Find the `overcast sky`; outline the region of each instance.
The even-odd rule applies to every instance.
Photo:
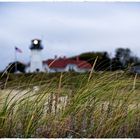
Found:
[[[129,47],[135,55],[140,56],[140,3],[127,3],[113,2],[109,3],[81,2],[66,2],[47,2],[41,3],[37,2],[27,3],[4,3],[0,2],[0,61],[0,70],[4,69],[8,64],[9,62],[14,61],[14,46],[19,47],[23,52],[22,54],[18,54],[18,60],[27,63],[30,59],[30,52],[29,47],[31,43],[31,39],[37,38],[41,39],[44,47],[43,54],[43,59],[46,59],[54,57],[54,55],[63,56],[71,56],[76,55],[83,52],[96,51],[107,51],[113,54],[114,50],[119,47]]]

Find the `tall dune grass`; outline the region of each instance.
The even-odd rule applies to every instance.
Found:
[[[6,137],[27,138],[35,137],[42,138],[40,137],[53,138],[103,138],[126,137],[124,138],[140,137],[139,131],[140,129],[140,79],[138,75],[135,76],[120,72],[111,72],[95,73],[93,70],[92,74],[63,73],[51,74],[41,73],[43,74],[21,75],[9,75],[4,80],[3,78],[4,89],[0,90],[0,137]]]

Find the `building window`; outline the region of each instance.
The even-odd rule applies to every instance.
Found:
[[[69,65],[69,71],[74,71],[73,65]]]
[[[38,68],[37,67],[36,72],[39,72],[41,70]]]

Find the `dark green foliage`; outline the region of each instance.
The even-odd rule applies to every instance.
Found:
[[[18,71],[24,73],[25,71],[25,69],[26,65],[20,62],[13,62],[9,64],[5,70],[10,73],[14,73]]]
[[[114,61],[114,63],[113,61],[114,65],[118,65],[116,66],[120,68],[118,69],[125,69],[130,65],[138,62],[139,60],[139,58],[135,56],[133,56],[131,50],[128,48],[119,48],[117,49],[116,49]]]
[[[95,70],[98,71],[110,71],[108,70],[112,71],[121,70],[127,69],[130,65],[140,62],[139,58],[137,56],[133,55],[130,49],[126,48],[117,48],[115,52],[115,55],[112,59],[107,52],[91,52],[83,53],[79,55],[78,56],[80,60],[84,60],[88,62],[89,62],[92,66],[94,62],[98,55],[97,65],[96,63]],[[76,60],[77,58],[77,56],[73,56],[75,57],[71,57],[71,58]]]
[[[110,61],[111,61],[107,52],[86,52],[88,53],[83,53],[79,55],[79,58],[80,60],[84,60],[88,62],[89,62],[92,66],[94,62],[98,55],[97,65],[95,66],[95,70],[98,71],[110,70]],[[76,55],[75,57],[72,57],[72,59],[76,59]]]

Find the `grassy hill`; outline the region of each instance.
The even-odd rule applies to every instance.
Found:
[[[68,138],[72,137],[83,138],[101,138],[124,137],[140,137],[139,133],[140,125],[140,78],[138,75],[130,75],[126,73],[120,72],[99,72],[97,73],[88,73],[84,74],[72,73],[59,73],[49,74],[45,73],[35,74],[16,74],[18,75],[11,74],[1,77],[1,80],[3,88],[0,92],[0,137],[39,137]]]

